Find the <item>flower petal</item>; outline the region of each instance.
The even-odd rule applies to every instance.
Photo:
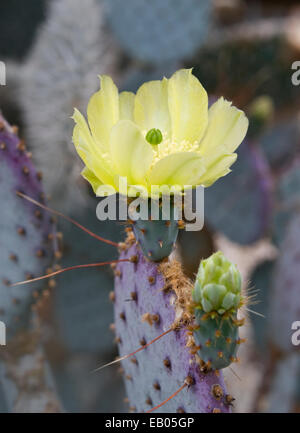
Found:
[[[168,94],[169,110],[171,119],[172,137],[175,141],[181,142],[179,141],[187,140],[192,143],[201,139],[206,129],[208,116],[208,98],[205,90],[197,78],[192,73],[192,69],[183,69],[174,73],[172,77],[168,81]]]
[[[168,106],[168,81],[165,77],[163,80],[151,81],[143,84],[138,90],[135,98],[134,115],[135,122],[139,125],[141,129],[147,131],[153,128],[159,129],[169,135],[170,131],[170,120]]]
[[[81,172],[82,177],[88,181],[92,187],[93,190],[95,194],[96,194],[98,187],[103,184],[102,183],[94,173],[87,167],[85,167]]]
[[[242,111],[231,105],[231,102],[228,101],[221,97],[210,107],[209,111],[208,126],[205,135],[202,140],[199,149],[200,153],[204,155],[209,152],[213,152],[220,144],[225,147],[227,153],[234,152],[243,140],[247,131],[249,122],[243,111]]]
[[[200,184],[206,187],[211,186],[215,181],[229,173],[231,171],[229,168],[236,160],[238,154],[235,153],[231,154],[226,154],[218,158],[214,163],[207,167],[205,174],[200,178]],[[205,165],[205,159],[204,162]]]
[[[151,185],[190,185],[194,186],[198,184],[199,179],[205,170],[203,165],[202,158],[197,152],[179,152],[171,154],[160,160],[154,165],[149,177],[149,181]]]
[[[74,111],[73,118],[76,123],[73,132],[73,142],[78,153],[88,169],[93,172],[98,179],[104,183],[114,184],[113,179],[113,174],[112,169],[109,163],[103,156],[100,148],[91,135],[89,128],[85,119],[83,115],[76,109]]]
[[[107,147],[109,142],[109,136],[112,126],[116,124],[119,119],[119,97],[117,88],[110,77],[105,75],[100,77],[101,85],[101,89],[92,96],[89,102],[87,111],[88,119],[92,134],[95,140],[102,144],[103,146]]]
[[[124,91],[120,93],[119,98],[119,116],[120,120],[123,119],[133,120],[134,103],[135,97],[135,93],[131,92]]]
[[[110,142],[110,152],[112,160],[115,166],[115,171],[121,176],[126,176],[128,184],[145,184],[145,177],[153,158],[153,151],[150,144],[145,140],[139,128],[134,123],[129,120],[121,120],[111,129]]]

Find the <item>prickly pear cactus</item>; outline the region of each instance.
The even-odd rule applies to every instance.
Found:
[[[111,295],[115,308],[115,322],[114,327],[120,355],[124,356],[143,346],[148,345],[133,356],[122,361],[130,410],[139,412],[150,410],[159,405],[172,396],[170,400],[155,410],[159,412],[229,412],[232,398],[226,391],[221,373],[210,369],[200,361],[194,337],[194,323],[192,293],[192,285],[182,272],[180,264],[174,260],[164,261],[159,264],[147,260],[140,251],[132,232],[130,232],[120,254],[120,258],[131,258],[129,263],[119,263],[115,268],[115,290]],[[154,343],[148,344],[163,333]]]
[[[0,116],[0,181],[3,185],[0,189],[1,214],[0,227],[0,260],[1,264],[0,277],[0,318],[6,325],[8,339],[18,331],[25,328],[30,316],[30,308],[37,298],[38,292],[46,285],[37,283],[24,286],[9,287],[11,283],[42,275],[54,260],[55,228],[50,217],[35,206],[27,202],[15,193],[20,191],[39,201],[43,200],[44,196],[41,181],[41,176],[34,167],[22,141],[17,135],[15,130]]]
[[[201,262],[196,279],[195,287],[193,291],[193,299],[196,305],[195,312],[195,326],[194,334],[196,343],[199,347],[198,355],[208,368],[221,369],[226,367],[236,360],[236,355],[238,346],[241,342],[238,331],[239,327],[243,325],[243,320],[237,320],[237,313],[238,309],[242,304],[241,285],[241,276],[235,265],[228,261],[220,251]]]
[[[148,209],[149,215],[151,211],[151,202],[156,205],[159,219],[155,220],[147,219],[148,220],[138,219],[132,223],[135,236],[145,256],[152,261],[159,261],[171,254],[177,238],[180,223],[176,218],[176,208],[173,202],[170,203],[170,214],[169,219],[163,218],[162,211],[163,213],[162,207],[158,201],[153,200],[149,200]]]

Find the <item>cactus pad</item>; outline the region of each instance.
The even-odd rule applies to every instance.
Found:
[[[236,355],[238,347],[239,338],[238,337],[238,329],[236,316],[224,317],[217,315],[215,317],[209,316],[201,310],[196,310],[196,324],[200,327],[194,331],[194,333],[196,344],[200,346],[198,353],[201,359],[209,368],[220,369],[227,367],[236,360]]]
[[[145,257],[153,261],[159,261],[171,254],[178,235],[178,227],[179,223],[176,219],[176,210],[174,204],[170,202],[170,219],[163,219],[163,214],[162,207],[157,206],[159,213],[159,219],[155,220],[147,219],[149,220],[138,219],[132,223],[135,236]],[[148,208],[149,215],[151,210],[151,202],[149,199]],[[158,205],[159,202],[151,201]]]
[[[114,294],[116,339],[118,343],[120,355],[123,356],[144,345],[170,329],[168,333],[132,357],[122,361],[127,392],[130,404],[130,409],[137,412],[146,411],[161,403],[179,389],[185,382],[189,385],[156,411],[158,412],[227,412],[231,410],[228,404],[229,396],[226,397],[226,391],[221,373],[211,371],[204,373],[197,356],[193,336],[188,325],[191,319],[187,306],[191,301],[192,286],[188,279],[183,275],[180,265],[174,261],[165,261],[159,264],[147,261],[143,256],[136,244],[133,234],[131,232],[121,253],[121,258],[131,258],[133,263],[119,263],[115,269],[115,290]]]
[[[17,196],[16,191],[20,191],[39,201],[43,200],[43,191],[39,174],[34,167],[25,149],[24,143],[17,137],[15,130],[0,116],[0,181],[3,185],[0,189],[0,201],[2,205],[0,227],[0,259],[1,263],[0,288],[0,318],[6,325],[8,338],[20,329],[24,328],[29,318],[30,307],[35,301],[39,290],[45,285],[39,283],[23,286],[10,287],[10,283],[20,281],[44,274],[54,259],[55,228],[49,216],[32,204]]]

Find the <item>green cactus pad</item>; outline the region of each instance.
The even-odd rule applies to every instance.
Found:
[[[199,328],[194,331],[194,336],[196,344],[200,346],[198,353],[202,361],[213,369],[217,369],[218,370],[229,366],[235,360],[239,342],[238,327],[236,323],[236,316],[223,317],[223,316],[216,314],[215,317],[207,315],[202,309],[195,309],[195,320]]]
[[[155,220],[150,219],[146,220],[139,219],[133,222],[133,227],[135,236],[145,257],[152,261],[160,261],[171,254],[178,235],[178,227],[179,223],[176,217],[176,210],[174,205],[171,201],[170,206],[170,219],[163,219],[163,214],[162,207],[159,207],[159,219]],[[151,202],[149,199],[148,206],[149,214],[150,216]]]
[[[237,320],[237,311],[242,302],[241,289],[242,287],[241,276],[236,266],[226,259],[222,252],[218,251],[200,264],[193,292],[193,300],[195,303],[195,328],[194,335],[196,343],[199,347],[198,353],[202,361],[209,367],[215,369],[221,369],[226,367],[235,361],[238,344],[240,343],[238,332],[238,328],[243,322]]]

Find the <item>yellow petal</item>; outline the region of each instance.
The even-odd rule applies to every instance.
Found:
[[[183,69],[176,72],[168,81],[168,94],[169,110],[171,119],[172,137],[175,141],[179,142],[184,140],[188,140],[192,143],[201,139],[207,126],[208,110],[208,98],[205,90],[197,78],[192,75],[192,69]]]
[[[102,183],[89,168],[85,167],[82,171],[81,173],[82,177],[88,181],[92,187],[93,190],[95,194],[96,194],[98,187],[103,184]]]
[[[119,117],[120,119],[124,119],[133,120],[134,102],[135,97],[134,93],[125,91],[120,93],[119,98]]]
[[[100,159],[101,157],[100,149],[97,145],[91,135],[89,128],[85,119],[83,115],[79,112],[76,108],[72,117],[76,124],[73,131],[73,142],[78,153],[80,157],[81,157],[85,164],[87,164],[88,155],[99,155]]]
[[[247,131],[249,122],[243,111],[242,111],[231,105],[231,102],[228,101],[221,97],[209,108],[209,117],[208,126],[205,135],[202,140],[199,149],[200,153],[204,155],[214,151],[214,149],[221,145],[225,147],[227,153],[234,152],[243,140]]]
[[[200,176],[204,173],[205,169],[202,162],[202,158],[197,152],[177,152],[179,153],[174,153],[167,156],[156,163],[151,171],[149,181],[151,185],[178,185],[182,186],[186,185],[190,185],[194,186],[198,184]]]
[[[96,140],[104,146],[108,148],[110,131],[113,125],[115,125],[119,119],[119,97],[117,88],[110,77],[105,75],[100,77],[101,85],[101,89],[92,96],[89,102],[87,111],[88,119],[92,134],[95,140]]]
[[[150,144],[145,140],[139,128],[134,123],[129,120],[121,120],[111,129],[110,142],[110,154],[115,167],[115,172],[122,176],[126,176],[128,184],[145,184],[145,175],[149,168],[153,158],[153,151]]]
[[[113,184],[113,174],[112,169],[108,161],[103,157],[101,149],[95,141],[91,135],[89,128],[85,119],[81,113],[76,109],[74,111],[73,118],[76,123],[73,132],[73,142],[78,153],[81,158],[89,170],[93,172],[96,177],[104,183]]]
[[[168,81],[165,77],[163,80],[151,81],[143,84],[138,90],[135,98],[134,115],[135,122],[139,125],[142,130],[148,131],[153,128],[159,129],[168,135],[170,131],[170,120],[168,106]]]
[[[220,157],[212,164],[208,167],[205,173],[201,178],[200,181],[201,185],[205,186],[206,187],[211,186],[215,181],[224,176],[230,172],[230,166],[236,161],[237,155],[238,154],[232,153],[234,154],[224,155]]]

